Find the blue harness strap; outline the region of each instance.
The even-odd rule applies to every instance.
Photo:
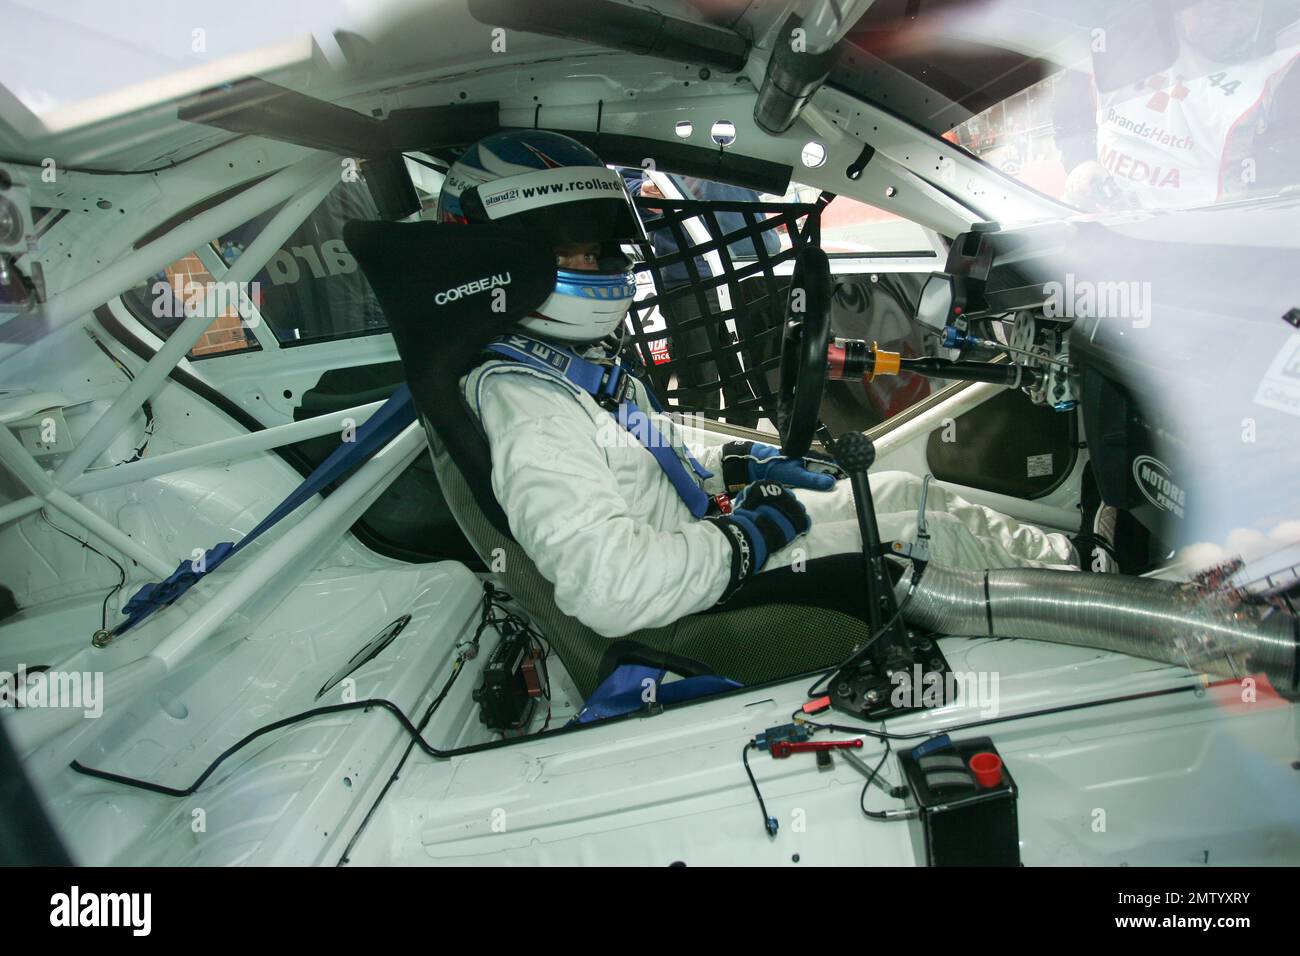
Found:
[[[684,447],[680,454],[661,434],[650,417],[632,400],[634,376],[621,365],[590,362],[568,349],[543,343],[522,335],[513,334],[489,344],[488,349],[499,356],[564,379],[593,398],[597,403],[614,414],[617,420],[654,458],[694,517],[701,518],[708,512],[712,500],[698,483],[713,476]],[[661,410],[651,391],[647,388],[647,394],[656,410]],[[694,473],[688,472],[686,463]]]
[[[638,711],[651,702],[668,705],[711,695],[744,686],[734,680],[716,675],[700,675],[664,683],[665,669],[639,664],[623,664],[616,668],[598,687],[570,723],[582,724]],[[648,698],[647,690],[654,687],[654,698]]]
[[[173,603],[196,583],[328,485],[371,457],[415,419],[415,409],[408,386],[404,382],[369,419],[357,428],[351,440],[345,440],[287,497],[265,518],[236,543],[222,542],[207,550],[201,559],[184,560],[170,576],[161,582],[143,585],[122,609],[128,618],[113,630],[114,636],[129,630],[156,611]]]

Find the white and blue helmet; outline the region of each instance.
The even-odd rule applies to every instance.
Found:
[[[536,311],[519,323],[526,330],[555,339],[578,343],[597,342],[616,330],[625,319],[636,290],[633,252],[648,245],[645,233],[621,174],[606,167],[592,151],[568,136],[539,129],[494,133],[473,144],[450,168],[438,198],[438,217],[441,222],[513,224],[553,248],[576,243],[600,243],[596,271],[558,269],[555,290]]]

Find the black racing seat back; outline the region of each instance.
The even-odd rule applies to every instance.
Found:
[[[505,588],[530,615],[557,653],[584,698],[595,689],[610,641],[557,608],[553,589],[511,534],[503,508],[491,489],[491,453],[475,414],[466,402],[459,381],[480,362],[486,344],[536,309],[553,291],[556,273],[551,250],[529,243],[517,231],[495,225],[446,225],[436,223],[349,222],[343,238],[372,286],[388,320],[415,405],[429,439],[432,462],[453,517],[489,569],[501,575]],[[692,615],[661,627],[624,636],[654,650],[691,659],[747,685],[837,663],[869,636],[855,600],[847,605],[823,599],[827,593],[858,594],[860,556],[810,562],[806,574],[782,575],[768,572],[762,588],[745,588],[719,612]],[[828,583],[820,597],[811,596],[813,581]],[[811,564],[835,565],[819,576]]]
[[[432,222],[404,223],[354,221],[345,225],[344,240],[372,286],[386,315],[419,416],[440,441],[463,477],[478,508],[501,534],[511,537],[505,516],[492,491],[490,449],[461,390],[460,379],[479,363],[485,346],[543,303],[553,289],[557,275],[551,250],[525,240],[517,230],[495,225],[446,225]]]

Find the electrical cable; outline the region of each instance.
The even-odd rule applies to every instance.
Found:
[[[184,797],[194,794],[223,762],[253,741],[276,730],[315,718],[348,711],[380,708],[393,715],[422,751],[433,757],[447,757],[458,751],[444,751],[431,747],[423,739],[418,729],[394,703],[385,699],[375,698],[323,706],[281,719],[250,733],[224,751],[187,787],[179,789],[85,766],[74,760],[70,765],[71,769],[80,774],[167,796]]]
[[[131,176],[150,175],[178,168],[184,164],[251,135],[247,133],[239,133],[198,151],[180,160],[173,160],[163,165],[133,170],[118,170],[90,167],[57,166],[57,171],[61,173],[73,173],[100,176]],[[30,166],[32,161],[10,157],[0,157],[0,162],[15,166]]]
[[[477,655],[479,638],[482,632],[483,619],[489,615],[493,595],[495,590],[489,582],[484,582],[484,594],[481,600],[480,625],[473,638],[456,646],[456,662],[451,677],[426,711],[417,729],[422,736],[434,713],[446,697],[466,660]],[[364,832],[374,814],[399,776],[416,744],[412,738],[388,779],[351,837],[336,865],[341,866],[349,862],[349,855]],[[473,648],[473,654],[468,653],[469,648]]]
[[[381,709],[391,714],[412,739],[412,744],[429,756],[441,759],[492,749],[501,742],[495,741],[447,750],[432,747],[423,737],[423,732],[437,707],[442,703],[462,669],[464,661],[475,655],[467,655],[458,659],[451,675],[417,727],[395,703],[386,699],[378,698],[322,706],[280,719],[249,733],[224,751],[186,788],[176,788],[85,766],[74,760],[69,766],[77,773],[168,796],[184,797],[194,794],[224,761],[255,740],[276,730],[327,715],[355,710]],[[461,646],[472,643],[477,651],[478,641],[486,627],[497,622],[512,622],[536,635],[527,621],[504,606],[496,596],[497,592],[490,583],[485,582],[482,603],[482,616],[473,638]],[[505,612],[506,617],[502,619],[495,616],[493,610]]]
[[[748,760],[748,753],[750,749],[756,749],[757,745],[751,738],[742,749],[742,763],[759,804],[763,819],[764,830],[771,836],[776,836],[778,824],[775,818],[769,815],[757,782]]]
[[[436,706],[442,702],[461,670],[457,667],[417,728],[393,702],[383,699],[372,699],[324,706],[282,719],[248,734],[213,761],[189,787],[178,789],[85,766],[75,760],[69,765],[76,773],[163,795],[181,797],[192,795],[225,760],[252,741],[275,730],[326,715],[360,709],[381,708],[392,714],[412,739],[412,744],[431,757],[443,759],[494,749],[504,742],[494,741],[448,750],[432,747],[423,738],[422,731]],[[883,741],[908,740],[933,737],[938,733],[954,733],[1002,722],[1019,720],[1200,690],[1200,683],[1156,691],[1146,692],[985,719],[955,726],[906,734],[894,734],[867,728],[803,721],[814,728],[869,736]],[[774,834],[775,819],[770,817],[748,761],[748,750],[756,745],[751,739],[742,751],[742,761],[763,813],[765,830]]]
[[[793,716],[795,721],[816,729],[842,733],[859,734],[883,741],[885,748],[880,760],[870,772],[860,794],[859,806],[865,816],[876,821],[894,821],[908,818],[909,811],[873,811],[866,808],[866,795],[892,751],[891,742],[932,738],[939,734],[952,734],[997,723],[1034,718],[1094,707],[1146,699],[1197,690],[1201,686],[1197,683],[1159,691],[1147,692],[1096,701],[1090,701],[970,722],[952,727],[938,728],[912,733],[898,734],[861,727],[815,722],[801,717],[797,710]]]
[[[50,520],[44,508],[39,511],[41,518],[54,530],[77,542],[83,547],[104,558],[114,565],[119,573],[119,582],[103,598],[101,630],[107,630],[107,609],[109,600],[124,587],[127,579],[126,573],[122,565],[110,556],[97,549],[84,540],[56,525]]]
[[[866,653],[877,640],[889,631],[900,618],[915,592],[915,584],[920,575],[914,575],[913,583],[895,613],[879,632],[873,635],[859,648],[843,661],[825,670],[821,671],[806,693],[807,697],[811,699],[820,695],[822,691],[818,690],[818,685],[835,673],[856,663],[864,657]]]
[[[146,398],[141,406],[146,418],[142,443],[136,448],[132,457],[116,463],[114,467],[141,460],[155,430],[155,418],[151,401]],[[92,341],[110,360],[117,368],[123,372],[129,381],[134,381],[135,377],[131,370],[114,355],[92,331],[86,330]]]
[[[952,734],[995,724],[1054,715],[1073,711],[1174,695],[1189,692],[1200,692],[1203,688],[1201,682],[1197,679],[1190,683],[1175,687],[1137,693],[1092,701],[1087,701],[1019,713],[987,718],[949,727],[941,727],[910,733],[892,733],[871,728],[816,722],[796,716],[796,721],[819,730],[865,735],[883,741],[904,741],[931,738],[940,734]]]
[[[887,737],[884,741],[884,751],[880,760],[871,771],[861,791],[859,804],[862,811],[869,819],[881,820],[902,819],[902,817],[889,817],[885,811],[871,811],[866,808],[866,795],[872,783],[878,775],[889,756],[892,750],[890,742]]]
[[[349,855],[367,827],[369,822],[395,782],[416,744],[414,740],[410,740],[405,751],[390,776],[354,832],[336,865],[342,865],[348,862]],[[433,714],[446,696],[464,664],[465,658],[458,653],[457,661],[450,679],[426,711],[417,729],[422,734]]]

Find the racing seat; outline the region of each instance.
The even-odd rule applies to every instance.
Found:
[[[602,659],[612,642],[556,607],[553,587],[513,538],[504,512],[491,488],[491,459],[488,443],[461,390],[460,379],[482,360],[484,346],[542,303],[555,285],[555,267],[551,252],[522,241],[517,232],[494,225],[442,225],[434,223],[352,222],[345,228],[344,239],[374,289],[387,317],[419,415],[428,436],[433,465],[449,507],[463,533],[490,569],[499,569],[503,584],[546,637],[585,698],[595,689]],[[753,684],[827,667],[842,660],[868,636],[861,556],[846,555],[807,563],[803,573],[766,572],[762,588],[743,588],[723,608],[682,618],[671,625],[627,634],[623,639],[697,661],[743,684]]]

